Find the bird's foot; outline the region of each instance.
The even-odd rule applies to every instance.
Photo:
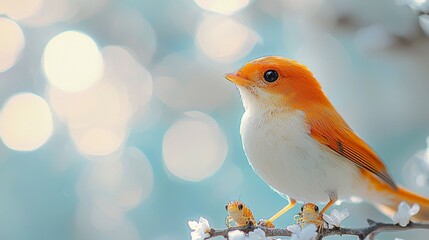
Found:
[[[266,219],[260,219],[257,224],[259,226],[260,226],[268,228],[275,228],[274,224],[270,221]]]

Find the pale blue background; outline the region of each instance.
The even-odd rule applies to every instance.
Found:
[[[396,181],[429,197],[428,184],[418,185],[415,180],[416,173],[404,167],[415,153],[426,148],[425,140],[429,133],[429,40],[420,28],[418,15],[406,6],[400,6],[389,0],[377,1],[355,1],[315,0],[294,9],[290,0],[250,1],[250,5],[228,17],[253,30],[261,38],[246,56],[230,63],[216,61],[205,55],[195,40],[196,29],[205,16],[218,14],[200,8],[193,0],[168,0],[152,1],[112,0],[86,17],[62,21],[43,27],[32,27],[18,21],[26,37],[26,45],[18,62],[9,70],[0,74],[0,105],[16,92],[27,91],[46,97],[46,80],[41,67],[41,55],[47,42],[58,33],[69,30],[80,31],[91,36],[100,47],[115,44],[125,45],[137,53],[139,62],[153,75],[154,91],[142,125],[152,122],[149,128],[131,126],[126,145],[137,147],[146,155],[152,166],[154,177],[153,189],[148,198],[126,213],[126,217],[137,233],[137,239],[188,239],[190,231],[186,222],[204,216],[216,227],[224,227],[225,202],[239,198],[247,204],[258,218],[269,217],[287,203],[259,179],[249,166],[242,149],[239,128],[240,117],[243,111],[238,92],[231,83],[225,87],[234,93],[210,109],[191,103],[180,109],[168,106],[156,96],[157,65],[172,53],[181,53],[185,62],[200,59],[200,64],[211,71],[173,75],[181,71],[175,63],[167,66],[169,74],[184,82],[183,76],[205,81],[209,78],[224,82],[223,75],[240,67],[249,60],[266,55],[279,55],[300,60],[313,70],[333,103],[350,124],[382,157]],[[77,191],[77,182],[82,173],[92,162],[75,150],[64,125],[54,116],[55,132],[45,145],[33,152],[20,152],[9,149],[0,142],[0,239],[22,240],[27,239],[43,240],[94,239],[124,239],[99,230],[86,234],[79,231],[76,212],[80,200]],[[215,119],[227,138],[228,154],[222,166],[213,176],[195,183],[183,180],[168,172],[163,162],[162,145],[165,132],[187,110],[198,110],[206,113]],[[139,44],[146,45],[144,36],[135,43],[111,34],[107,19],[123,9],[136,11],[152,26],[156,37],[156,48],[153,56],[146,56]],[[345,204],[339,208],[348,207],[352,215],[344,225],[357,227],[364,226],[367,218],[382,221],[390,221],[367,203],[357,205]],[[378,239],[427,239],[427,231],[381,234]],[[293,215],[299,211],[297,207],[278,220],[277,226],[291,225]],[[55,167],[61,155],[71,160],[60,170]],[[237,180],[233,169],[241,169],[242,176]],[[81,12],[86,8],[85,1],[77,1],[82,7]]]

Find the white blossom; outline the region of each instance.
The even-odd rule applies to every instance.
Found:
[[[288,226],[285,228],[293,234],[299,234],[300,231],[301,233],[301,229],[302,230],[300,225],[298,224],[293,224]]]
[[[248,235],[247,235],[243,232],[239,230],[232,231],[228,233],[228,236],[230,240],[266,240],[265,232],[262,230],[258,228],[253,231],[248,233]]]
[[[403,227],[407,226],[410,220],[410,218],[418,213],[420,209],[420,207],[418,204],[414,204],[411,208],[405,201],[402,201],[398,206],[398,211],[393,215],[392,219],[394,223],[394,224],[398,224]]]
[[[292,240],[314,240],[317,235],[317,228],[314,224],[310,224],[306,226],[301,230],[297,233],[293,233],[291,239]],[[299,228],[296,228],[292,227],[295,228],[291,230],[296,230]],[[288,229],[288,230],[292,232],[292,231]],[[292,226],[294,225],[289,225]]]
[[[340,211],[339,211],[336,209],[333,210],[330,215],[325,214],[324,213],[323,218],[328,224],[329,228],[338,227],[340,227],[340,225],[346,218],[350,216],[349,210],[346,208]]]
[[[199,222],[193,221],[188,221],[188,225],[191,230],[193,230],[191,233],[191,239],[194,240],[203,240],[211,235],[209,235],[210,228],[211,230],[209,223],[205,218],[201,217],[200,216]]]
[[[230,240],[242,240],[246,239],[246,237],[245,233],[239,230],[233,230],[235,231],[228,232],[228,236]]]

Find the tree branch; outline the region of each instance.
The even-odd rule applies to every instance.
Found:
[[[416,223],[410,222],[406,227],[402,227],[397,224],[382,223],[371,221],[373,220],[367,219],[369,227],[357,228],[343,228],[323,229],[317,237],[316,239],[320,240],[327,236],[334,235],[352,235],[357,236],[360,240],[364,240],[367,236],[369,239],[373,239],[379,232],[401,231],[413,229],[429,229],[429,223]],[[243,227],[233,227],[225,229],[212,229],[210,230],[208,239],[219,236],[222,236],[226,239],[228,239],[228,233],[235,230],[239,230],[248,233],[258,228],[262,229],[265,233],[267,237],[282,236],[291,236],[292,233],[286,229],[280,228],[267,228],[260,226],[245,226]]]

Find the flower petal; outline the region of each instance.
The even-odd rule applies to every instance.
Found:
[[[403,227],[406,227],[408,225],[409,221],[409,219],[407,218],[403,218],[399,220],[399,225]]]
[[[350,214],[350,213],[348,209],[347,208],[343,209],[340,213],[339,211],[338,217],[339,223],[340,225],[341,223],[342,222],[351,215]]]
[[[286,227],[286,229],[292,233],[294,234],[298,234],[300,233],[302,229],[301,228],[298,224],[293,224]]]
[[[208,221],[205,218],[201,217],[200,218],[198,223],[195,221],[188,221],[188,226],[193,230],[191,233],[191,239],[194,240],[203,240],[208,237],[209,237],[210,226]]]
[[[196,221],[188,221],[188,225],[190,229],[195,230],[197,228],[198,224]]]
[[[398,212],[408,212],[410,210],[410,206],[404,201],[402,201],[398,206]]]
[[[258,228],[251,232],[249,232],[248,237],[249,240],[265,240],[267,239],[265,235],[265,232],[262,230]]]
[[[300,240],[298,235],[296,234],[292,234],[291,238],[289,239],[292,240]]]
[[[300,240],[310,240],[317,236],[317,227],[313,224],[309,224],[301,230],[301,231],[298,235]]]
[[[419,204],[412,204],[414,205],[410,208],[409,213],[412,217],[413,216],[417,214],[419,212],[420,208]]]
[[[338,219],[339,219],[339,215],[340,215],[339,211],[337,209],[333,209],[330,215],[331,217],[334,221]]]
[[[209,224],[208,220],[202,217],[200,217],[199,222],[200,223],[201,223],[203,227],[208,228],[210,228],[210,224]]]
[[[246,237],[245,233],[239,230],[235,230],[228,233],[229,240],[245,240],[246,238]]]
[[[323,214],[323,218],[325,221],[326,222],[331,225],[335,224],[334,223],[334,220],[331,218],[332,217],[326,214]]]
[[[411,208],[406,202],[402,201],[398,206],[398,211],[393,215],[392,219],[395,224],[398,224],[403,227],[407,226],[410,220],[411,216],[417,214],[420,209],[420,207],[418,204],[414,204]]]

